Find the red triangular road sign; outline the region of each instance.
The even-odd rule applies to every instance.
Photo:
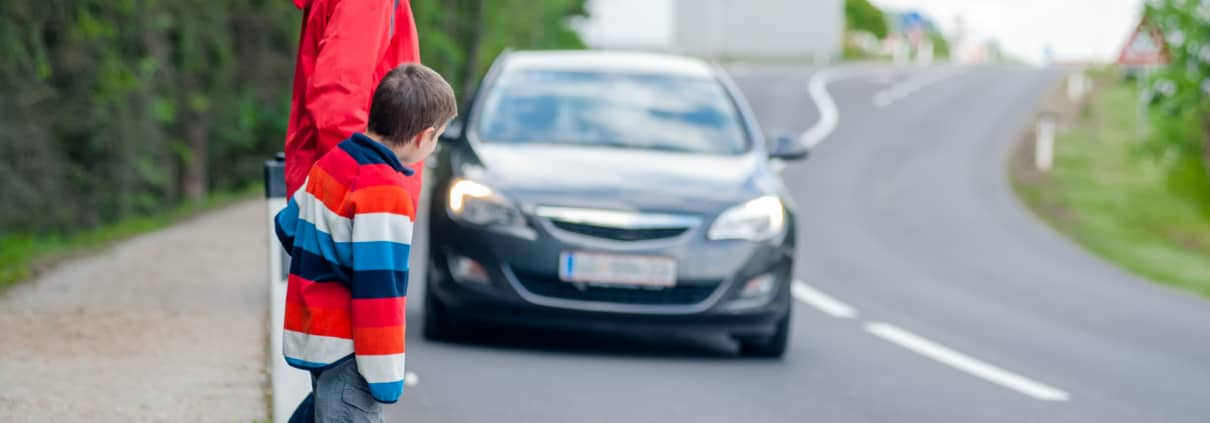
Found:
[[[1139,24],[1120,51],[1117,62],[1119,65],[1130,66],[1161,66],[1168,64],[1169,58],[1163,37],[1159,30],[1152,26],[1144,19]]]

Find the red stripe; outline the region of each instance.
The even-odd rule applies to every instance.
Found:
[[[306,191],[322,203],[328,209],[338,214],[341,213],[344,200],[348,193],[348,187],[335,177],[331,175],[320,166],[315,166],[311,170],[308,176]],[[341,215],[345,217],[350,217],[342,214]]]
[[[284,329],[316,335],[352,338],[352,319],[350,315],[351,300],[349,291],[343,284],[335,282],[312,282],[291,273],[288,282],[286,297],[286,308],[284,316]]]
[[[405,326],[392,326],[390,327],[368,328],[359,328],[354,333],[354,349],[356,354],[363,355],[376,355],[397,354],[405,352]]]
[[[352,300],[353,314],[353,325],[358,328],[397,326],[403,325],[405,321],[406,297],[359,299]]]
[[[391,186],[404,186],[406,177],[387,164],[370,164],[361,166],[357,180],[357,189],[368,187],[384,185]]]
[[[405,190],[399,186],[380,185],[358,189],[351,194],[352,201],[356,206],[356,213],[390,213],[407,216],[414,219],[415,215],[413,203]]]
[[[349,308],[352,295],[344,284],[337,282],[317,282],[311,281],[294,274],[289,274],[288,281],[286,302],[306,305],[310,307]]]
[[[310,307],[297,304],[287,304],[284,317],[284,329],[308,334],[349,339],[353,338],[353,332],[350,318],[347,309],[337,309]]]
[[[333,148],[316,163],[316,167],[320,167],[335,178],[346,183],[351,181],[356,178],[359,171],[359,165],[355,159],[351,156],[343,148]]]

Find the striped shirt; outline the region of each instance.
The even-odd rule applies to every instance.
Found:
[[[305,182],[275,219],[277,236],[291,256],[284,320],[283,352],[289,365],[306,370],[321,370],[355,357],[358,370],[368,383],[373,397],[383,403],[395,403],[402,393],[405,370],[405,312],[409,254],[415,215],[414,203],[405,188],[405,178],[413,174],[386,146],[358,133],[334,147],[311,168]]]

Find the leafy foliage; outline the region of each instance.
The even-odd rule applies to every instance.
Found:
[[[258,184],[263,160],[282,149],[301,12],[289,0],[0,0],[0,199],[0,233],[61,236],[134,217],[161,214],[188,200],[200,200],[213,191],[226,192]],[[568,17],[585,14],[582,0],[413,0],[424,60],[459,86],[475,80],[503,48],[580,48],[580,39],[565,25]]]
[[[856,31],[862,31],[870,33],[879,39],[885,38],[888,34],[889,28],[883,11],[872,4],[867,0],[844,0],[844,7],[846,23],[849,30]]]
[[[1152,139],[1147,143],[1145,150],[1166,157],[1174,157],[1179,161],[1183,159],[1210,158],[1210,149],[1205,148],[1210,139],[1210,0],[1151,0],[1146,4],[1145,15],[1147,23],[1156,27],[1163,35],[1171,63],[1154,74],[1149,84],[1153,98],[1151,115],[1155,128]]]

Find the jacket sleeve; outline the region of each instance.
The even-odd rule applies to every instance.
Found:
[[[328,151],[353,133],[364,129],[368,120],[368,108],[373,90],[373,77],[377,63],[388,43],[388,33],[391,29],[393,0],[344,0],[337,3],[325,27],[314,69],[306,87],[305,112],[315,124],[318,140],[318,151],[322,153]]]
[[[396,11],[396,13],[402,13],[402,17],[395,25],[395,31],[397,32],[399,48],[403,49],[403,54],[401,58],[403,62],[414,62],[419,63],[421,60],[418,33],[411,7],[410,0],[399,0],[401,9]]]
[[[372,396],[380,403],[395,403],[403,392],[405,368],[406,294],[408,283],[409,259],[415,214],[411,199],[402,187],[384,185],[357,189],[350,195],[353,201],[352,248],[351,312],[354,349],[358,370],[368,382]]]
[[[292,255],[299,216],[299,208],[295,199],[291,197],[288,202],[286,207],[277,213],[274,219],[274,223],[276,235],[282,247],[287,253]]]

